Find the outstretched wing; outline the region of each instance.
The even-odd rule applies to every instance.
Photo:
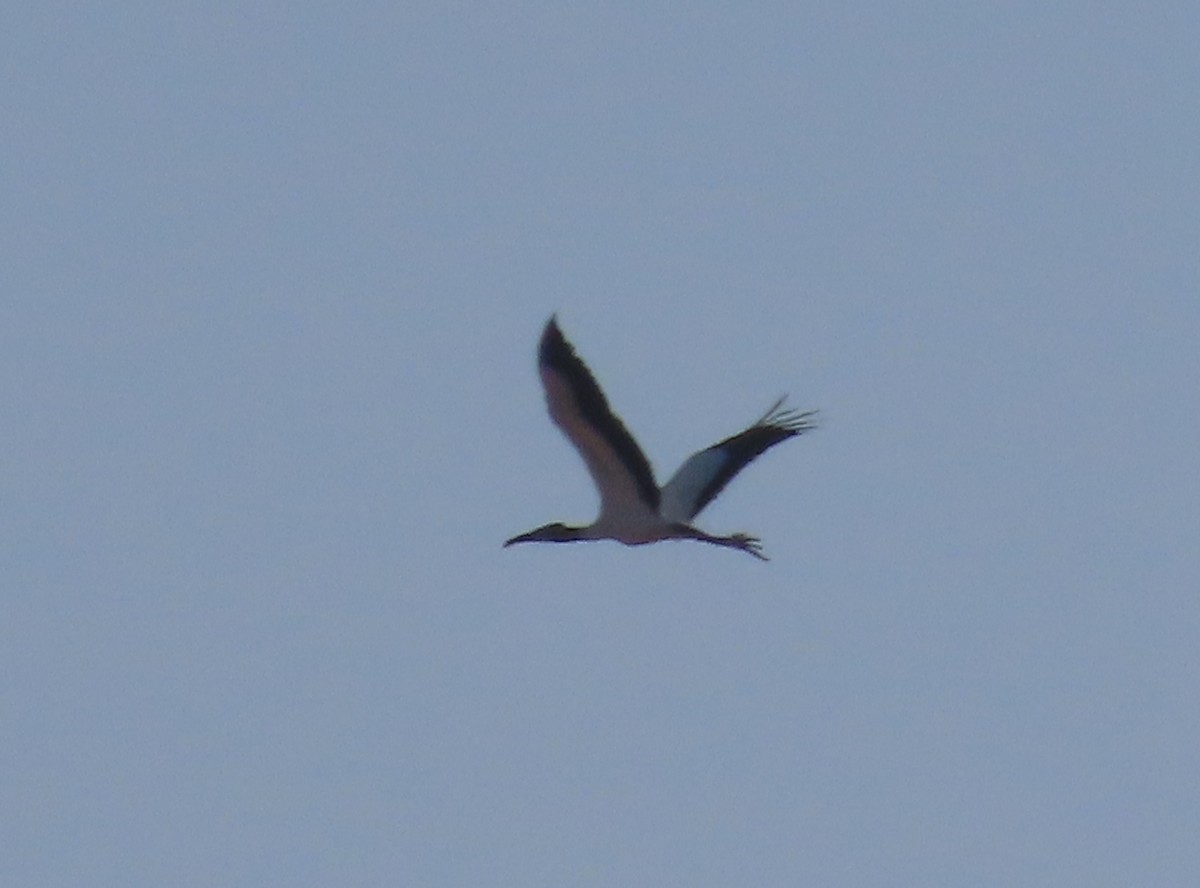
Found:
[[[552,315],[545,328],[539,348],[539,369],[551,418],[578,450],[599,491],[602,515],[648,510],[653,513],[658,511],[660,494],[648,461],[636,442],[618,417],[612,412],[602,391],[589,370],[565,339]]]
[[[689,457],[662,489],[660,513],[667,520],[685,522],[690,521],[748,464],[772,446],[814,428],[816,411],[799,412],[782,407],[785,399],[781,398],[756,422],[749,428]]]

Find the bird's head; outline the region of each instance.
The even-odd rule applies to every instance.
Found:
[[[580,539],[581,529],[567,526],[559,522],[555,522],[540,527],[525,533],[515,536],[504,543],[505,547],[518,543],[529,542],[567,542]]]

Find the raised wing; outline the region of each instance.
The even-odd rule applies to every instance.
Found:
[[[660,507],[661,516],[669,521],[688,522],[719,494],[738,472],[772,446],[814,428],[816,411],[800,412],[782,407],[785,399],[781,398],[751,427],[689,457],[662,489]]]
[[[551,418],[577,449],[584,461],[600,494],[602,516],[646,510],[658,512],[660,494],[648,461],[636,442],[618,417],[612,412],[602,391],[589,370],[562,335],[555,318],[551,317],[545,328],[539,349],[539,369]]]

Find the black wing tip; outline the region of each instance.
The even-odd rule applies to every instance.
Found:
[[[798,435],[816,428],[818,424],[816,418],[819,412],[815,409],[802,412],[796,409],[784,406],[788,396],[784,395],[778,399],[754,425],[756,427],[771,428],[790,433],[790,435]]]
[[[563,368],[571,359],[576,357],[572,346],[567,342],[558,325],[555,313],[546,323],[540,343],[538,356],[540,365]]]

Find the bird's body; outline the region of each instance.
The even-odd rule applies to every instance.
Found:
[[[655,481],[649,462],[620,419],[612,412],[599,385],[562,334],[553,316],[547,324],[539,346],[538,365],[551,418],[579,451],[597,487],[601,500],[599,517],[590,527],[571,527],[555,522],[509,539],[504,545],[533,541],[556,542],[610,539],[632,546],[668,539],[692,539],[741,550],[764,560],[757,538],[746,535],[712,536],[689,524],[743,467],[770,447],[813,428],[814,411],[800,413],[782,408],[782,399],[751,427],[691,456],[661,489]]]

